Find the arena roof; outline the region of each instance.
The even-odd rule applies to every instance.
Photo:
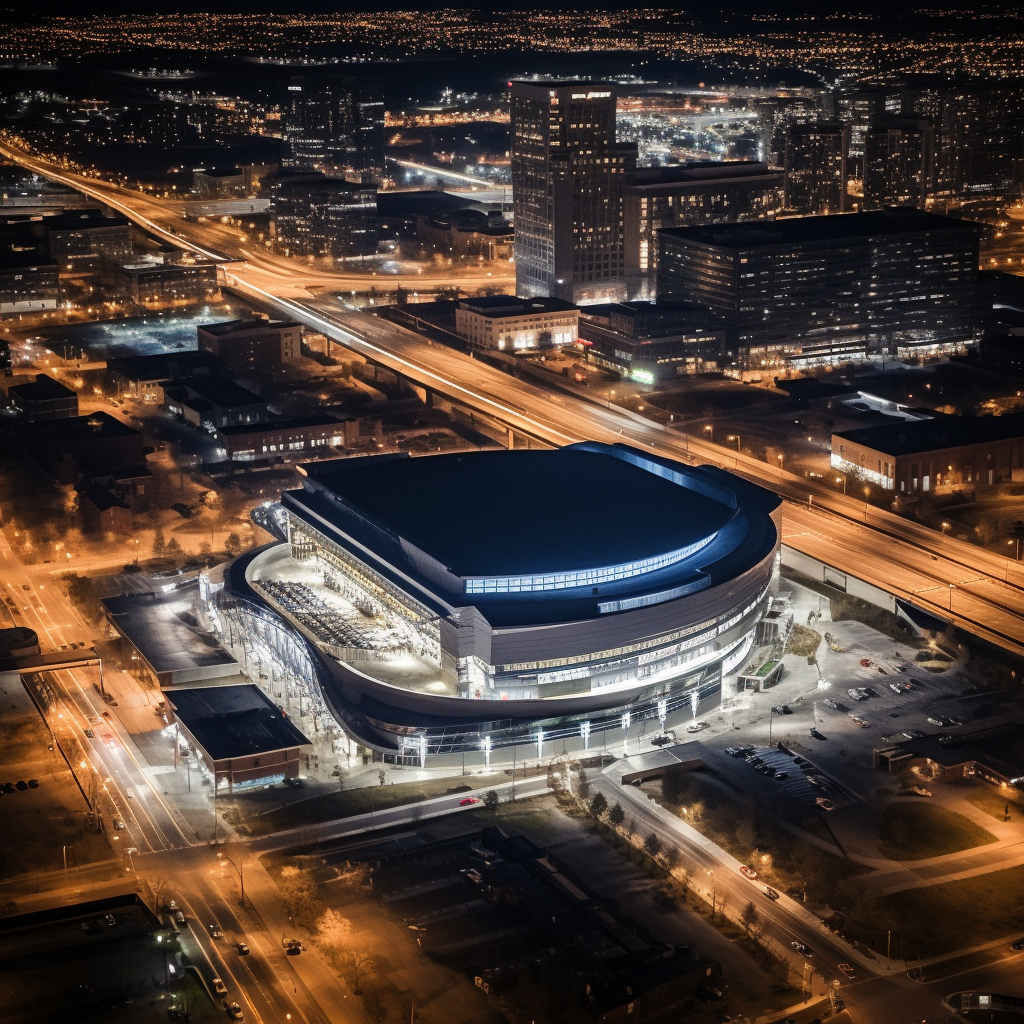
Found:
[[[734,508],[606,452],[572,447],[551,451],[528,450],[462,453],[417,458],[376,456],[304,465],[307,475],[359,513],[431,555],[457,576],[470,577],[512,573],[543,573],[621,564],[674,551],[705,540],[733,518]]]

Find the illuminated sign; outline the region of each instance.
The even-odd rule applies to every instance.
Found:
[[[655,377],[654,373],[646,370],[633,369],[630,374],[630,378],[641,383],[652,385],[655,383]]]
[[[585,99],[585,100],[601,98],[608,98],[612,95],[610,91],[591,91],[587,93],[575,93],[571,94],[571,99]]]

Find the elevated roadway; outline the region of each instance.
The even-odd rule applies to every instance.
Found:
[[[315,274],[301,273],[275,258],[240,250],[238,240],[219,235],[220,225],[172,224],[161,201],[66,171],[7,144],[0,144],[0,153],[42,175],[96,197],[171,244],[216,258],[219,250],[238,257],[227,270],[229,283],[243,294],[269,304],[407,379],[546,443],[560,445],[586,439],[638,444],[673,458],[718,465],[777,490],[785,499],[783,539],[787,545],[939,616],[1016,655],[1024,655],[1024,572],[1019,564],[925,528],[767,464],[595,400],[581,390],[539,388],[472,357],[430,342],[395,324],[318,300],[308,288]],[[313,291],[334,287],[342,291],[350,281],[365,287],[366,275],[321,275],[325,282]],[[386,280],[426,288],[435,278],[390,276]],[[436,282],[478,284],[482,279],[442,276]],[[506,283],[496,276],[488,284]]]

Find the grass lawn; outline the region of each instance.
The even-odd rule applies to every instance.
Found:
[[[891,803],[883,813],[878,849],[887,858],[900,861],[919,860],[962,851],[996,842],[996,837],[966,817],[937,805],[907,800]]]
[[[1002,936],[1018,936],[1024,933],[1021,910],[1024,905],[1024,866],[937,885],[906,890],[883,898],[869,913],[851,915],[845,928],[848,933],[881,949],[885,949],[886,927],[903,937],[905,955],[936,955],[980,944]]]
[[[476,790],[484,790],[511,780],[502,773],[485,776],[446,777],[393,785],[366,787],[327,794],[320,794],[246,819],[242,828],[251,836],[261,836],[288,829],[414,803],[444,795],[453,788],[463,786]]]
[[[983,811],[999,821],[1003,821],[1006,806],[1008,803],[1011,820],[1020,820],[1024,815],[1024,793],[1015,790],[1012,795],[983,783],[972,788],[963,794],[965,799]]]

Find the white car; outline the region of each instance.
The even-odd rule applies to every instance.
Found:
[[[709,727],[707,722],[695,722],[687,726],[686,731],[688,733],[697,733]]]

